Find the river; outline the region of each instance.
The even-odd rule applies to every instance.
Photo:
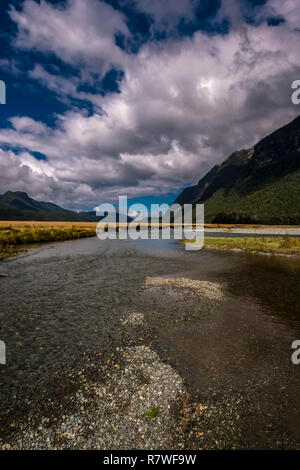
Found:
[[[246,448],[300,448],[300,413],[299,400],[300,366],[293,365],[291,343],[300,338],[300,260],[292,257],[260,255],[206,250],[189,252],[174,241],[100,241],[96,238],[44,245],[19,258],[1,263],[1,271],[8,273],[8,278],[1,278],[0,339],[6,342],[8,364],[0,366],[1,393],[0,414],[2,432],[7,436],[9,426],[16,426],[26,418],[26,404],[41,400],[56,394],[59,385],[52,379],[57,370],[75,369],[83,363],[87,355],[110,350],[122,344],[122,332],[115,328],[125,313],[133,310],[144,312],[146,321],[155,333],[154,347],[161,358],[173,367],[184,380],[192,402],[203,403],[213,399],[216,404],[234,396],[235,403],[242,399],[244,404],[239,419],[239,439],[236,444]],[[196,295],[183,302],[167,292],[158,295],[143,288],[148,278],[175,278],[205,281],[222,286],[224,300],[215,305],[202,304]],[[224,447],[233,448],[229,437]],[[204,428],[219,425],[214,421],[213,425],[204,424]]]

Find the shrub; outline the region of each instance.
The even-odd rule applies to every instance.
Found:
[[[158,416],[159,414],[159,409],[157,407],[153,407],[146,412],[146,417],[150,419],[152,419]]]

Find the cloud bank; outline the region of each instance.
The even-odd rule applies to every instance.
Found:
[[[166,34],[163,40],[152,39],[141,45],[136,54],[126,48],[126,41],[130,42],[131,34],[125,13],[103,2],[95,0],[68,0],[65,5],[56,5],[41,1],[25,0],[20,10],[11,9],[10,16],[18,30],[12,42],[16,51],[37,51],[51,61],[51,56],[77,71],[67,78],[60,70],[49,70],[44,63],[34,63],[27,76],[48,89],[52,97],[67,104],[68,108],[64,114],[56,114],[54,127],[33,119],[24,112],[18,116],[12,116],[7,127],[0,129],[0,164],[1,168],[0,189],[21,189],[40,199],[46,199],[71,208],[92,207],[103,202],[113,202],[119,195],[126,194],[130,197],[165,194],[178,191],[183,185],[196,182],[213,164],[220,162],[233,151],[250,146],[265,135],[291,120],[299,113],[299,109],[291,104],[291,82],[300,77],[299,56],[299,5],[297,0],[284,1],[270,0],[262,7],[254,9],[252,21],[246,22],[241,1],[225,0],[212,21],[229,21],[230,31],[215,35],[201,29],[187,36]],[[152,17],[152,27],[165,25],[165,32],[175,27],[182,18],[191,22],[195,14],[195,2],[188,0],[168,3],[143,0],[134,0],[135,8]],[[96,86],[110,69],[122,70],[124,75],[119,82],[119,92],[100,93]],[[125,47],[118,47],[116,38],[119,33],[125,40]],[[47,161],[35,159],[35,151],[47,156]],[[270,22],[270,18],[282,18],[275,26]],[[85,102],[93,109],[87,113]],[[84,89],[88,82],[93,89]]]

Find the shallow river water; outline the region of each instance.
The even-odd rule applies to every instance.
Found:
[[[2,431],[16,413],[24,413],[24,404],[33,398],[46,397],[55,391],[57,384],[50,379],[57,370],[80,365],[86,354],[108,350],[120,344],[121,340],[113,330],[127,311],[142,311],[156,336],[155,347],[161,358],[172,365],[185,381],[192,399],[199,402],[213,396],[220,400],[229,395],[242,396],[248,404],[241,427],[246,445],[251,447],[251,441],[263,447],[282,447],[300,447],[300,411],[299,402],[300,366],[292,364],[292,342],[300,338],[300,261],[290,257],[247,254],[204,250],[189,252],[173,241],[100,241],[96,238],[42,246],[20,258],[1,263],[0,270],[9,276],[0,280],[0,339],[6,342],[7,364],[0,366],[0,418]],[[162,277],[210,281],[221,285],[225,295],[224,301],[216,308],[203,311],[196,296],[183,306],[172,296],[146,296],[142,289],[147,278]]]

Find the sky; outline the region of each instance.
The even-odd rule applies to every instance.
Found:
[[[115,203],[120,195],[126,195],[130,202],[172,202],[183,188],[195,183],[214,165],[220,163],[234,151],[252,146],[259,140],[299,115],[299,108],[291,103],[291,83],[300,78],[299,46],[300,42],[300,0],[128,0],[0,0],[0,80],[5,81],[7,93],[5,105],[0,105],[0,193],[10,190],[26,191],[34,199],[54,202],[74,210],[91,209],[102,203]]]

